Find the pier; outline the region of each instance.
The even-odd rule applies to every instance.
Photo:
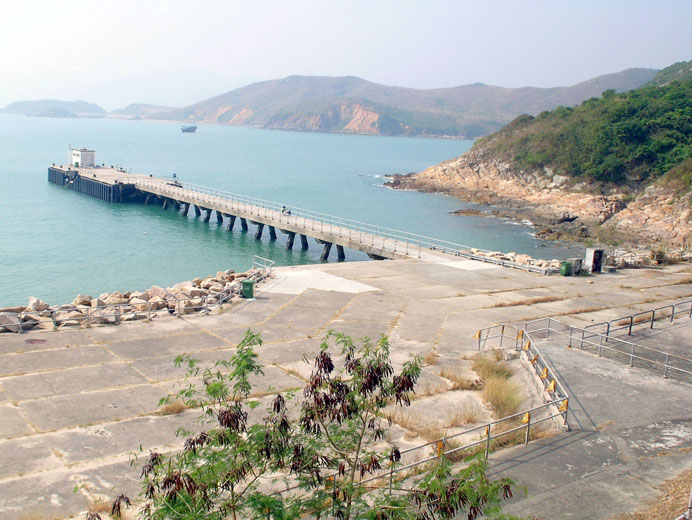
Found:
[[[278,233],[285,234],[287,250],[299,246],[303,251],[309,248],[309,236],[321,250],[320,260],[327,260],[335,248],[338,261],[345,260],[345,248],[363,252],[373,259],[381,260],[385,259],[420,258],[427,256],[451,255],[543,274],[555,273],[555,269],[519,263],[504,259],[491,257],[481,250],[467,246],[403,231],[396,230],[296,207],[287,208],[279,203],[182,182],[174,178],[162,178],[139,174],[131,174],[121,169],[103,166],[82,167],[52,165],[48,171],[48,181],[112,203],[139,203],[147,205],[158,205],[164,210],[172,206],[184,216],[192,213],[207,223],[214,217],[216,222],[231,232],[238,223],[242,232],[251,232],[250,225],[254,227],[254,238],[260,240],[266,232],[271,240],[275,240]]]

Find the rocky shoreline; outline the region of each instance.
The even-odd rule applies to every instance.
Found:
[[[593,193],[585,183],[574,183],[573,179],[555,174],[548,168],[537,171],[517,171],[507,162],[496,159],[480,146],[471,150],[458,157],[429,168],[419,173],[391,175],[385,185],[393,189],[399,189],[446,193],[465,201],[483,205],[499,206],[504,208],[493,215],[518,220],[532,220],[537,230],[536,236],[548,240],[573,241],[589,245],[598,244],[645,247],[650,250],[662,248],[669,251],[688,250],[691,244],[692,222],[692,205],[689,196],[682,196],[672,187],[657,183],[648,187],[640,193],[625,194],[614,189],[604,193]]]
[[[149,320],[162,317],[179,316],[195,313],[204,315],[240,300],[240,281],[246,279],[261,281],[269,275],[261,269],[254,268],[242,273],[237,273],[232,269],[218,272],[214,275],[182,282],[166,288],[153,286],[144,291],[130,291],[123,293],[116,291],[102,294],[95,298],[88,295],[78,294],[69,305],[50,305],[36,297],[30,297],[27,306],[20,306],[0,308],[0,332],[18,332],[34,329],[47,329],[51,330],[82,326],[118,324],[122,322],[141,320]]]

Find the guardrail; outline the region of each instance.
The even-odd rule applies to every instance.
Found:
[[[194,312],[209,311],[226,303],[234,296],[241,293],[242,280],[249,279],[259,283],[267,278],[271,277],[275,262],[259,256],[254,256],[252,271],[248,277],[232,282],[230,286],[206,296],[182,298],[169,301],[175,304],[174,308],[168,308],[168,300],[156,302],[110,304],[99,306],[78,307],[62,306],[57,309],[38,312],[29,311],[25,313],[4,313],[5,317],[15,318],[11,322],[0,326],[19,333],[33,328],[40,323],[52,323],[53,330],[65,323],[76,322],[76,325],[87,326],[94,324],[119,324],[123,321],[134,321],[142,319],[151,320],[155,313],[166,310],[173,315],[182,315]],[[78,313],[79,315],[71,315],[68,313]]]
[[[254,197],[247,196],[171,179],[145,179],[135,178],[127,181],[142,189],[180,200],[186,198],[196,203],[226,207],[231,210],[242,211],[251,215],[261,216],[307,230],[316,231],[379,247],[385,250],[408,255],[417,253],[420,258],[422,249],[426,249],[493,264],[543,274],[556,274],[559,270],[518,263],[472,252],[492,253],[489,251],[413,233],[393,229],[297,207],[290,207],[286,212],[283,204]]]
[[[602,334],[607,342],[611,335],[622,330],[628,330],[627,335],[631,336],[634,328],[641,326],[646,326],[652,330],[656,321],[664,321],[673,322],[676,317],[685,317],[692,318],[692,300],[686,300],[675,304],[664,306],[603,322],[589,325],[583,328],[586,330],[591,330],[599,327],[606,328]]]
[[[670,376],[685,380],[692,380],[692,359],[638,344],[618,338],[576,327],[565,324],[554,318],[549,317],[531,321],[526,323],[525,328],[527,332],[531,327],[533,335],[544,334],[547,340],[552,333],[567,338],[567,347],[572,348],[577,347],[581,350],[591,350],[596,352],[599,357],[610,357],[617,360],[623,360],[633,367],[636,361],[638,366],[659,371],[665,379]]]
[[[509,344],[527,356],[527,364],[535,377],[536,381],[540,381],[539,391],[544,404],[450,435],[413,447],[400,451],[401,458],[399,463],[395,463],[386,458],[381,459],[380,463],[389,461],[389,468],[376,475],[361,479],[358,483],[363,484],[388,479],[387,487],[390,493],[397,490],[393,487],[394,476],[402,472],[413,470],[417,467],[438,460],[444,456],[465,456],[483,452],[486,459],[495,444],[528,444],[531,440],[531,429],[547,421],[556,421],[561,428],[569,429],[567,419],[569,396],[542,355],[538,350],[527,332],[509,325],[499,325],[479,330],[475,336],[482,339],[485,348],[487,341],[498,340],[498,345]],[[277,493],[283,493],[297,489],[299,485],[293,485]],[[338,475],[334,474],[327,477],[327,482],[332,482]],[[519,331],[514,337],[505,333],[510,330]],[[500,329],[500,333],[495,333],[495,329]],[[514,438],[506,439],[514,434]],[[470,437],[476,437],[465,441]]]

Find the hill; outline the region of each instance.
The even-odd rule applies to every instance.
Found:
[[[321,77],[291,76],[284,79],[255,83],[186,107],[150,115],[151,118],[178,120],[191,123],[213,123],[287,130],[411,136],[446,136],[475,138],[497,130],[521,113],[535,114],[562,105],[573,105],[607,90],[626,91],[650,81],[658,72],[652,69],[629,69],[618,73],[601,76],[569,87],[542,88],[526,87],[513,89],[481,84],[426,90],[381,85],[355,77]]]
[[[140,103],[133,103],[123,108],[112,111],[111,114],[118,115],[125,115],[146,117],[152,114],[176,110],[176,108],[150,104]]]
[[[601,98],[592,98],[573,108],[562,107],[533,116],[523,114],[501,130],[476,142],[468,153],[417,174],[396,177],[389,183],[393,187],[448,192],[462,199],[495,204],[514,209],[516,214],[540,223],[539,236],[612,242],[653,243],[686,247],[692,242],[692,184],[692,81],[665,81],[662,86],[649,85],[621,94],[608,89]]]
[[[692,60],[685,62],[678,62],[663,69],[651,80],[650,85],[657,86],[661,86],[671,82],[672,81],[679,81],[692,80]]]
[[[38,115],[55,111],[58,113],[61,111],[76,114],[106,114],[105,110],[96,104],[83,101],[66,101],[45,99],[47,100],[20,101],[12,103],[1,109],[0,113],[34,115]]]

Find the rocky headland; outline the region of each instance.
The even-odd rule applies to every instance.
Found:
[[[240,280],[251,279],[260,282],[268,275],[260,269],[254,268],[242,273],[237,273],[232,269],[218,272],[214,275],[182,282],[166,288],[153,286],[143,291],[114,292],[104,293],[96,297],[80,294],[75,297],[71,303],[60,305],[51,305],[35,297],[30,297],[27,305],[0,308],[0,332],[18,332],[33,329],[58,329],[81,326],[118,324],[122,322],[192,314],[208,314],[236,301],[240,300]]]
[[[502,207],[494,215],[522,220],[529,219],[535,224],[538,237],[551,240],[561,240],[626,245],[635,245],[639,247],[681,249],[689,247],[692,212],[689,197],[680,196],[679,190],[664,183],[653,183],[639,192],[633,191],[627,194],[615,188],[601,194],[585,183],[576,183],[569,177],[555,174],[550,168],[529,171],[516,168],[508,161],[499,159],[481,146],[476,147],[460,156],[429,168],[422,172],[391,176],[386,185],[392,188],[446,193],[465,201]]]

